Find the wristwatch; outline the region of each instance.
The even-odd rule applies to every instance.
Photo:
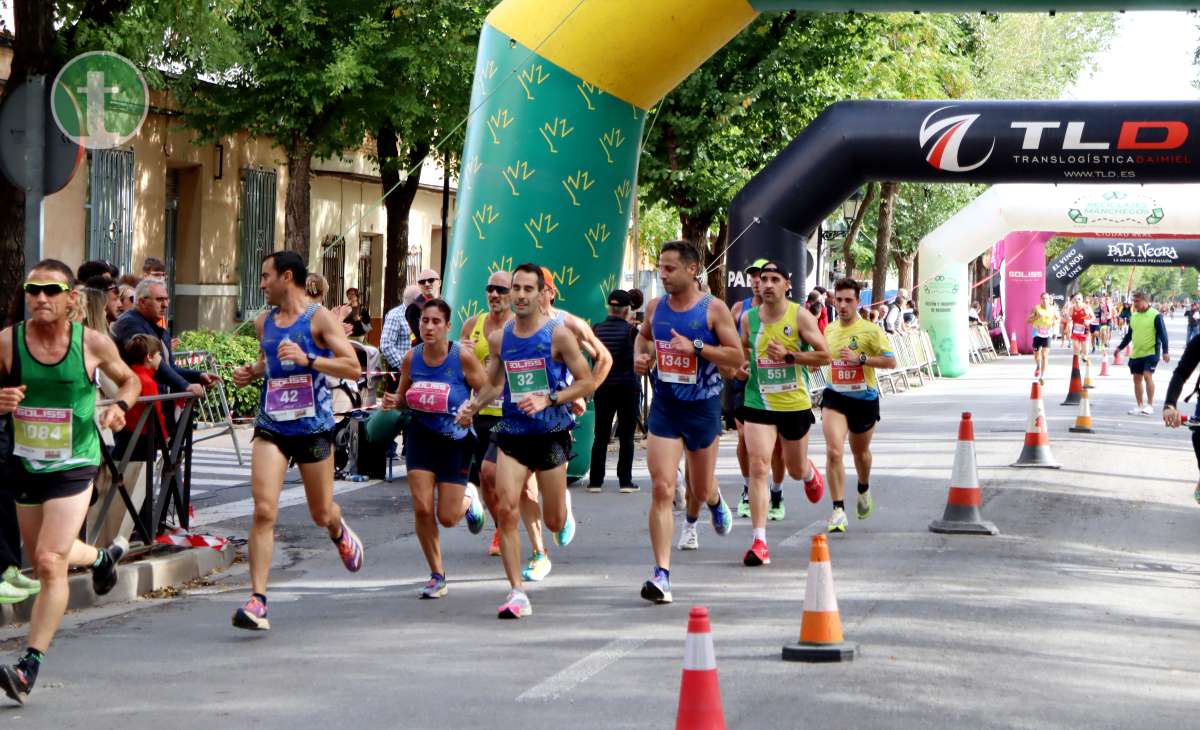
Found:
[[[558,401],[558,394],[556,391],[552,391],[547,396],[548,400],[551,405],[557,405]]]
[[[867,361],[868,357],[865,353],[861,353],[859,356],[859,363],[863,365],[865,365]]]
[[[696,354],[699,355],[703,349],[705,345],[704,340],[697,338],[692,341],[692,343]]]
[[[113,404],[122,410],[122,411],[127,413],[131,407],[128,403],[123,400],[115,400]]]
[[[784,361],[788,364],[794,364],[796,360],[795,354],[788,352],[790,353],[785,354]]]

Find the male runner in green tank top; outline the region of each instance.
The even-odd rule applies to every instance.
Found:
[[[140,395],[140,382],[119,356],[115,343],[106,335],[67,320],[75,282],[72,270],[60,261],[49,259],[36,263],[23,285],[29,319],[0,331],[0,413],[10,417],[13,430],[12,480],[4,486],[13,491],[23,541],[42,585],[32,610],[25,654],[15,666],[0,666],[0,686],[8,697],[23,705],[37,678],[40,665],[62,619],[68,601],[68,567],[92,566],[93,590],[100,596],[110,592],[117,582],[117,564],[128,548],[123,539],[102,550],[78,540],[91,500],[93,482],[102,459],[98,428],[123,429],[125,412]],[[119,388],[115,403],[96,412],[97,391],[92,375],[99,367]]]

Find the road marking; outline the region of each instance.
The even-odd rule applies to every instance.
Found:
[[[223,521],[250,516],[253,512],[254,502],[252,497],[200,509],[190,523],[190,527],[197,527]],[[278,507],[283,508],[306,503],[306,495],[302,486],[284,489],[280,496]],[[333,492],[335,496],[352,492],[380,484],[379,480],[363,482],[335,482]]]
[[[825,521],[821,520],[816,520],[797,532],[780,542],[778,547],[797,547],[802,546],[807,543],[814,534],[818,534],[825,525]]]
[[[519,702],[544,701],[556,699],[636,649],[648,641],[650,637],[624,637],[613,641],[524,692],[515,699]]]

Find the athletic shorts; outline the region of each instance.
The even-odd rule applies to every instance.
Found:
[[[821,407],[842,413],[846,417],[850,433],[861,434],[869,431],[881,420],[880,413],[879,399],[862,399],[850,397],[827,388],[822,393]]]
[[[500,420],[500,416],[484,415],[478,415],[474,418],[473,425],[476,435],[473,459],[470,471],[470,481],[476,485],[480,484],[480,470],[483,462],[488,461],[494,464],[496,460],[494,441],[492,437],[492,431]]]
[[[253,434],[254,439],[260,438],[274,444],[284,456],[298,465],[317,463],[324,461],[332,455],[334,446],[334,431],[325,431],[299,435],[285,435],[272,432],[261,427],[255,427]]]
[[[1033,350],[1044,349],[1050,349],[1050,337],[1045,337],[1033,336]]]
[[[747,382],[735,378],[727,381],[726,380],[730,395],[731,415],[739,420],[741,419],[737,414],[744,404],[745,392]]]
[[[694,452],[710,446],[722,432],[720,397],[716,397],[695,401],[683,401],[668,395],[656,394],[652,401],[648,421],[648,430],[651,435],[671,439],[682,439],[686,450]]]
[[[1191,433],[1191,439],[1198,466],[1200,468],[1200,430],[1193,429]]]
[[[61,471],[45,473],[34,473],[27,470],[20,458],[13,457],[7,485],[7,490],[16,504],[30,507],[39,506],[53,499],[74,497],[93,487],[93,483],[99,470],[99,466],[87,466]]]
[[[1095,323],[1089,325],[1090,332],[1094,334],[1098,333],[1100,329],[1100,325]]]
[[[775,426],[779,437],[789,441],[797,441],[805,437],[816,420],[811,408],[797,411],[769,411],[744,406],[737,412],[737,418],[744,423],[755,423]]]
[[[529,469],[536,472],[552,470],[567,463],[572,457],[571,449],[573,441],[571,433],[567,431],[529,434],[513,434],[493,431],[493,435],[497,448]]]
[[[1129,358],[1128,364],[1131,374],[1136,375],[1155,372],[1159,359],[1157,355],[1153,355],[1137,358]]]
[[[437,483],[465,485],[468,480],[475,450],[475,437],[470,434],[461,439],[454,439],[429,429],[415,419],[410,422],[406,432],[408,446],[405,457],[407,471],[425,471],[433,474]]]

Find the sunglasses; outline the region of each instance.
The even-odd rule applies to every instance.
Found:
[[[424,285],[429,285],[439,280],[435,278],[429,278],[427,279],[419,279],[417,284]]]
[[[24,291],[28,294],[35,297],[40,294],[44,294],[49,297],[53,297],[65,292],[70,291],[71,287],[67,284],[62,282],[26,282],[23,286]]]
[[[510,287],[503,286],[499,285],[486,285],[486,292],[490,294],[494,293],[502,295],[508,294],[510,291]]]

